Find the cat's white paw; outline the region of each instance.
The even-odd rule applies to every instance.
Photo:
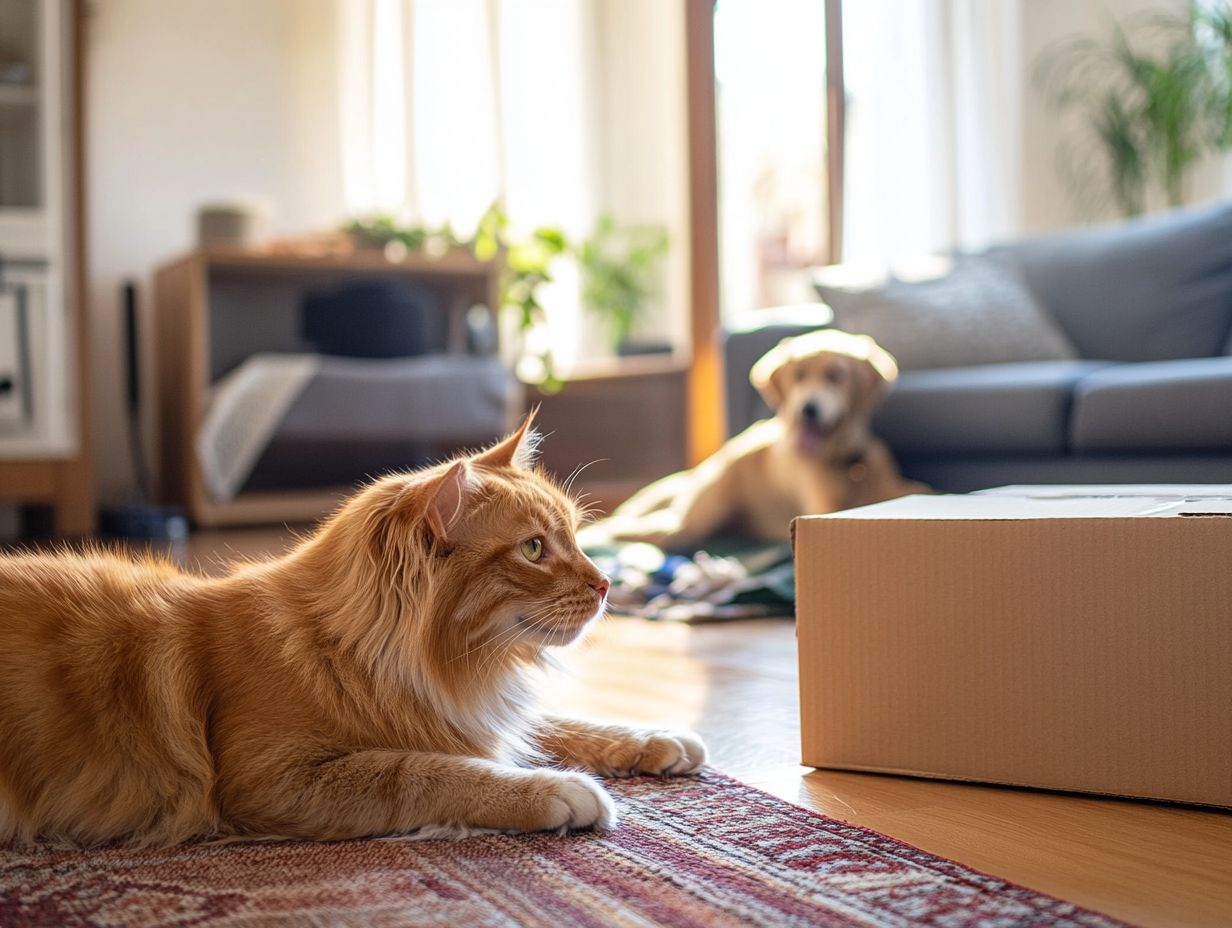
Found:
[[[541,771],[540,775],[550,779],[545,784],[544,797],[546,801],[542,830],[564,832],[569,830],[592,829],[602,832],[609,831],[615,826],[617,815],[615,805],[603,787],[590,777],[580,773],[550,771]]]
[[[665,776],[687,775],[697,772],[705,763],[707,756],[706,748],[699,737],[691,732],[646,731],[633,733],[629,740],[612,752],[607,763],[608,769],[602,772],[609,776],[634,776],[647,774]]]
[[[672,766],[663,771],[669,775],[686,775],[698,772],[707,760],[707,749],[699,736],[692,732],[672,732],[667,735],[679,746],[679,753],[675,762]]]

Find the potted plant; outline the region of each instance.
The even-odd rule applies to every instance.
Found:
[[[520,379],[550,393],[562,388],[546,333],[547,320],[540,298],[540,288],[553,280],[554,264],[561,258],[574,258],[581,269],[583,306],[603,324],[609,344],[619,355],[671,351],[670,344],[635,342],[633,335],[656,290],[662,257],[667,251],[667,233],[659,226],[619,224],[608,214],[601,215],[591,236],[580,243],[571,243],[559,226],[540,226],[521,238],[509,234],[508,219],[497,203],[484,213],[470,239],[460,240],[448,225],[439,228],[403,225],[387,214],[352,220],[344,229],[360,247],[397,248],[412,252],[445,251],[454,247],[467,246],[480,260],[491,260],[504,252],[500,307],[514,315],[517,335],[517,373]]]
[[[659,282],[661,262],[669,247],[666,229],[652,225],[621,225],[609,214],[605,213],[598,219],[593,234],[574,249],[581,273],[583,306],[603,325],[609,345],[619,355],[671,352],[671,344],[634,340],[636,327],[644,317]]]

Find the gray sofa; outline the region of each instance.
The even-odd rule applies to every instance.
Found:
[[[1232,202],[1000,246],[982,255],[1018,278],[1074,347],[1077,358],[904,371],[875,419],[875,430],[891,445],[907,475],[945,491],[960,492],[1003,484],[1096,483],[1232,483]],[[769,412],[746,380],[752,362],[780,339],[825,324],[822,308],[816,319],[798,318],[731,332],[726,337],[729,427],[732,434]]]

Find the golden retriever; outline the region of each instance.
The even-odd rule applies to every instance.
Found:
[[[749,378],[775,412],[774,418],[758,421],[692,470],[674,474],[644,488],[584,534],[584,542],[644,541],[669,549],[691,549],[726,528],[763,541],[788,541],[791,521],[799,515],[831,512],[928,490],[924,485],[903,480],[887,446],[870,433],[870,416],[897,375],[895,359],[869,337],[828,329],[783,340],[754,365]]]

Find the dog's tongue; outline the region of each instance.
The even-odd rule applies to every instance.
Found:
[[[803,455],[810,456],[816,453],[819,448],[823,440],[821,435],[811,429],[806,427],[797,429],[795,439],[798,452]]]

